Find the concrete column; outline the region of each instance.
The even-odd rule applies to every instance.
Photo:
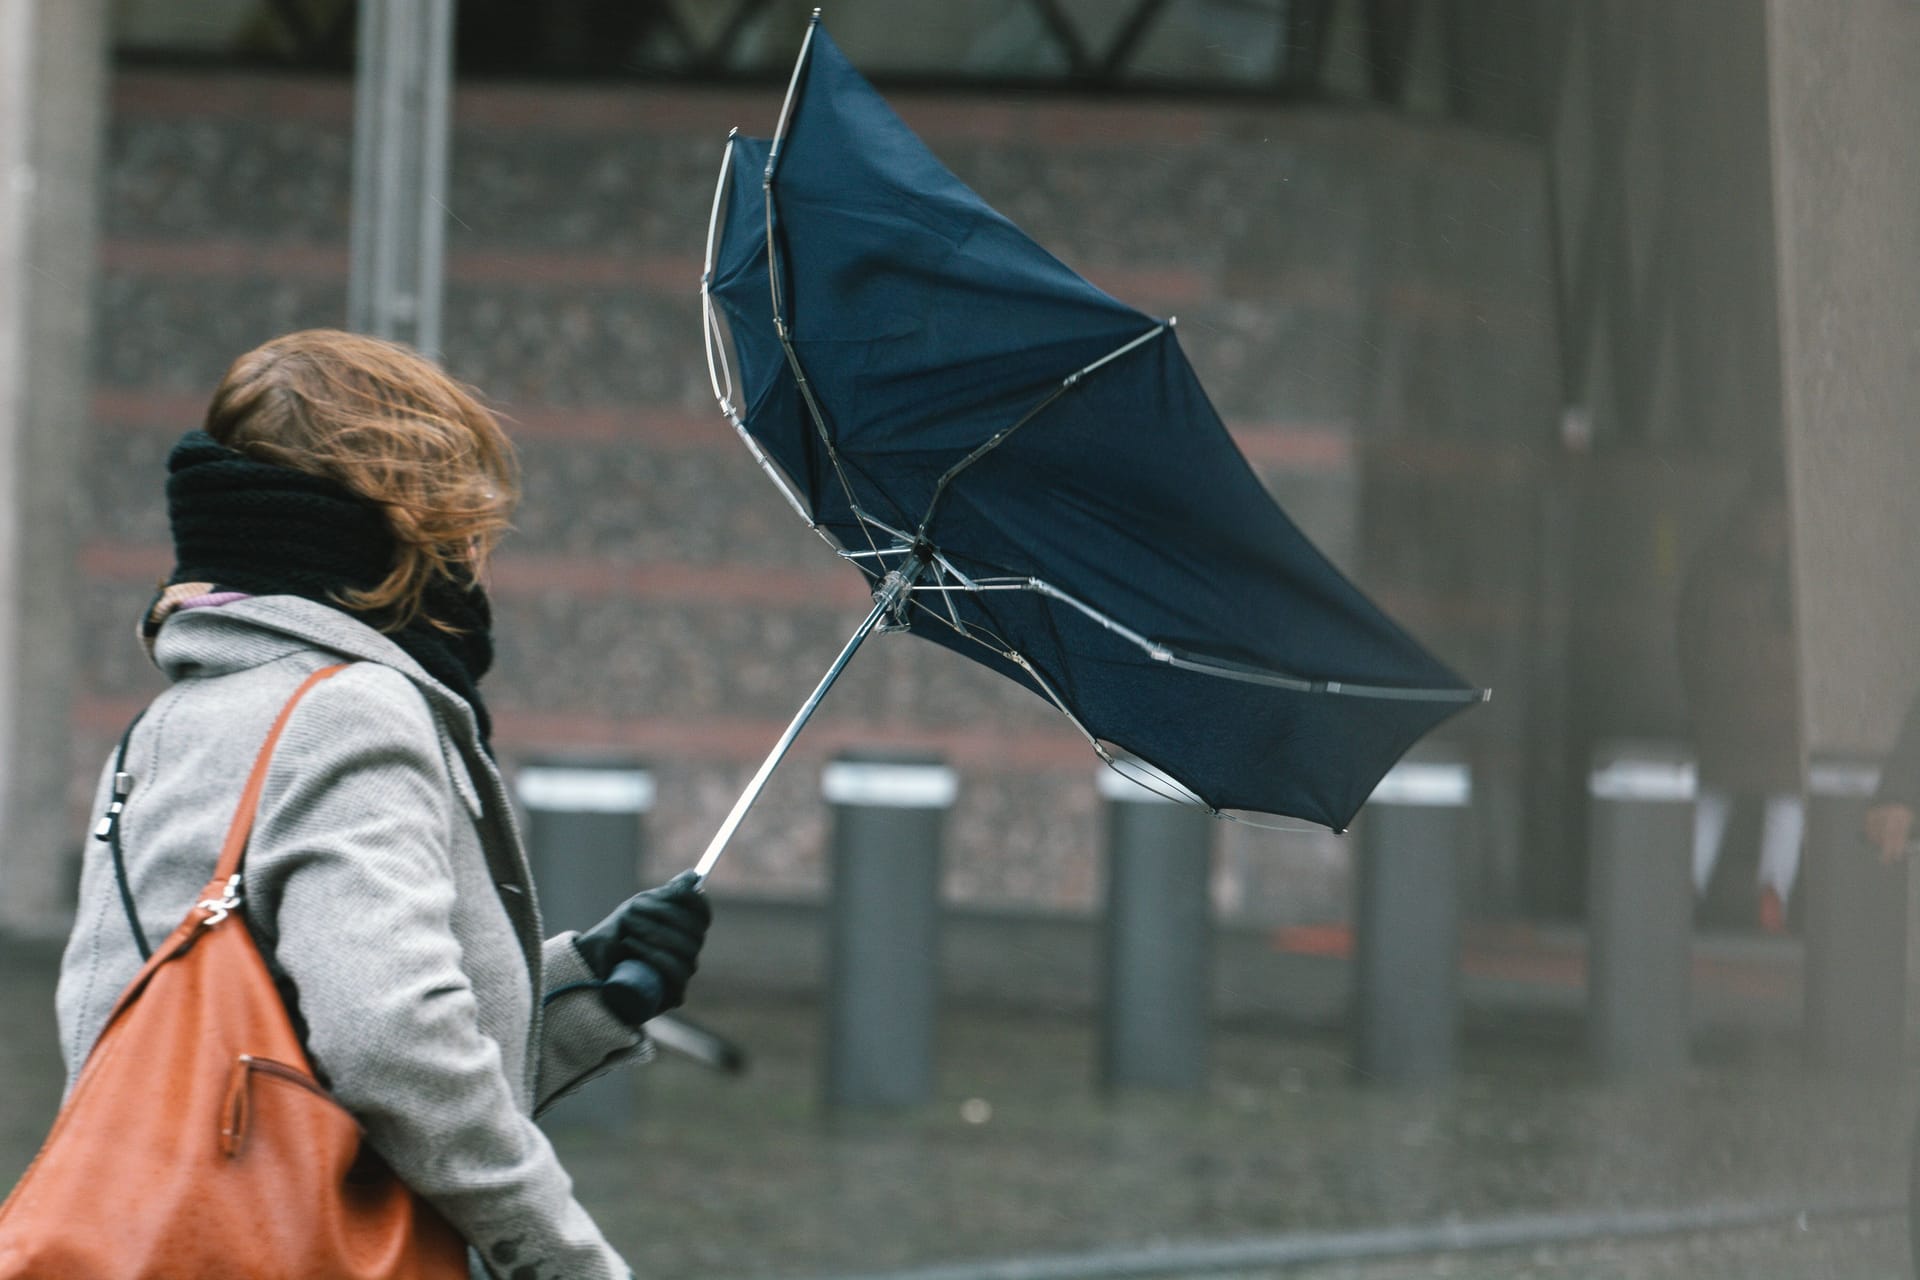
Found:
[[[535,760],[520,769],[515,788],[527,815],[527,845],[544,922],[549,933],[589,928],[638,890],[644,858],[644,818],[652,808],[655,789],[651,773],[629,761]],[[625,1129],[634,1119],[633,1080],[623,1071],[591,1083],[546,1111],[541,1120],[548,1128]]]
[[[1101,1011],[1100,1084],[1107,1089],[1145,1088],[1192,1092],[1205,1090],[1208,1070],[1211,974],[1210,848],[1214,822],[1204,812],[1135,783],[1109,769],[1101,769],[1096,784],[1107,803],[1108,828],[1105,905],[1102,934],[1104,987]]]
[[[0,486],[0,731],[0,929],[54,936],[65,931],[71,908],[67,889],[80,818],[67,807],[72,788],[69,724],[75,643],[73,602],[75,519],[86,447],[95,248],[107,67],[105,0],[0,0]]]
[[[1471,787],[1469,768],[1463,761],[1405,761],[1389,772],[1367,803],[1360,828],[1359,863],[1355,880],[1354,1065],[1359,1078],[1369,1083],[1417,1085],[1439,1083],[1452,1074],[1456,1053],[1459,1017],[1460,866]]]
[[[1912,155],[1920,129],[1920,7],[1907,0],[1858,0],[1841,8],[1798,0],[1770,0],[1767,6],[1780,307],[1803,718],[1810,753],[1877,756],[1890,745],[1908,700],[1920,684],[1920,577],[1913,551],[1920,543],[1920,428],[1920,253],[1920,169]]]
[[[1816,758],[1809,772],[1809,805],[1800,893],[1804,895],[1805,945],[1805,1036],[1809,1061],[1821,1067],[1869,1073],[1896,1071],[1903,1064],[1909,863],[1884,866],[1862,835],[1864,815],[1878,780],[1878,767],[1865,761]]]
[[[942,826],[958,791],[954,771],[934,759],[851,755],[831,761],[823,775],[822,791],[833,812],[825,1050],[826,1101],[834,1107],[907,1106],[926,1102],[933,1092],[938,973]]]
[[[1615,1075],[1671,1073],[1684,1069],[1689,1061],[1691,952],[1693,899],[1691,852],[1696,777],[1693,761],[1680,751],[1647,744],[1613,744],[1598,751],[1590,781],[1590,835],[1588,1016],[1591,1054],[1600,1070]]]
[[[1800,649],[1802,721],[1809,755],[1880,756],[1894,741],[1900,715],[1920,683],[1920,570],[1912,553],[1920,539],[1920,432],[1914,423],[1920,392],[1920,167],[1913,162],[1913,139],[1920,134],[1920,8],[1906,0],[1859,0],[1842,8],[1797,0],[1766,0],[1770,130],[1796,622]],[[1910,999],[1920,999],[1920,979],[1908,983]]]

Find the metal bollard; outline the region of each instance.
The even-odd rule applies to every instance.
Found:
[[[1104,965],[1099,1082],[1106,1089],[1205,1090],[1208,1071],[1211,979],[1210,855],[1213,821],[1204,811],[1177,802],[1104,768],[1097,774],[1097,787],[1106,803],[1108,829],[1103,947]]]
[[[1863,837],[1864,816],[1880,777],[1877,765],[1856,760],[1816,759],[1810,769],[1805,855],[1799,893],[1804,894],[1805,980],[1804,1030],[1809,1061],[1822,1068],[1866,1072],[1898,1070],[1904,1059],[1908,891],[1907,861],[1886,867]]]
[[[1670,1073],[1685,1069],[1690,1057],[1690,994],[1693,898],[1691,853],[1696,775],[1694,761],[1683,752],[1655,744],[1612,744],[1597,753],[1590,779],[1588,1032],[1592,1057],[1601,1071],[1615,1075]]]
[[[1406,761],[1393,768],[1374,791],[1364,811],[1355,883],[1353,1016],[1354,1068],[1361,1080],[1391,1085],[1422,1085],[1442,1082],[1453,1073],[1458,1039],[1460,910],[1458,876],[1471,790],[1470,767],[1461,761]]]
[[[927,1101],[934,1085],[934,1038],[937,1002],[942,825],[957,795],[957,775],[936,758],[850,754],[833,760],[823,773],[822,791],[833,812],[825,1050],[826,1101],[832,1107],[907,1106]]]
[[[584,929],[596,923],[639,888],[644,841],[644,816],[652,807],[655,791],[652,774],[631,762],[567,760],[531,761],[519,771],[515,789],[527,813],[527,844],[543,919],[549,932]],[[631,1078],[618,1072],[593,1082],[544,1111],[541,1122],[550,1129],[577,1128],[624,1130],[633,1124],[635,1109]]]

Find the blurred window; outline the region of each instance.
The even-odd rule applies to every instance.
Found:
[[[1050,0],[921,0],[830,0],[827,14],[839,42],[872,77],[891,84],[1113,92],[1229,93],[1383,101],[1411,109],[1446,108],[1407,89],[1423,79],[1415,63],[1444,43],[1419,34],[1445,25],[1452,0]],[[457,37],[460,74],[481,77],[713,82],[784,80],[812,7],[798,0],[457,0]],[[191,63],[344,72],[352,65],[355,0],[114,0],[115,48],[123,62]]]

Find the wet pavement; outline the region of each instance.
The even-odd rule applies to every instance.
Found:
[[[1282,1271],[1215,1273],[1208,1280],[1427,1280],[1441,1276],[1461,1280],[1771,1280],[1788,1277],[1827,1280],[1877,1280],[1881,1277],[1904,1277],[1904,1225],[1891,1219],[1834,1226],[1707,1234],[1648,1241],[1600,1241],[1577,1245],[1401,1259],[1363,1265],[1293,1268]]]
[[[626,1135],[573,1129],[557,1137],[583,1198],[643,1276],[869,1277],[941,1267],[947,1277],[995,1275],[970,1263],[1043,1258],[1064,1278],[1075,1256],[1336,1234],[1364,1240],[1377,1229],[1571,1214],[1638,1214],[1757,1203],[1779,1208],[1781,1221],[1758,1227],[1245,1269],[1107,1270],[1107,1274],[1354,1280],[1447,1276],[1510,1280],[1539,1276],[1666,1280],[1753,1277],[1889,1280],[1906,1275],[1904,1220],[1880,1210],[1904,1195],[1907,1132],[1915,1105],[1907,1080],[1833,1080],[1804,1072],[1792,1041],[1775,1030],[1718,1030],[1698,1046],[1699,1066],[1677,1081],[1624,1088],[1594,1080],[1582,1065],[1575,1025],[1557,1015],[1474,1025],[1457,1083],[1439,1092],[1396,1094],[1355,1083],[1340,1036],[1253,1019],[1218,1028],[1207,1096],[1102,1098],[1091,1088],[1096,1040],[1085,1015],[963,1007],[944,1012],[937,1097],[923,1108],[829,1118],[820,1105],[818,1007],[722,981],[697,991],[695,1017],[746,1045],[754,1059],[746,1076],[725,1079],[674,1057],[630,1077],[638,1120]],[[53,950],[0,943],[0,1183],[10,1185],[45,1133],[61,1077],[52,1035]]]

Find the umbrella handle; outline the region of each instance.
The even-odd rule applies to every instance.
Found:
[[[660,1013],[665,1002],[665,992],[658,975],[647,965],[637,960],[627,959],[618,963],[601,987],[601,999],[607,1009],[629,1025],[637,1027]]]
[[[771,774],[862,642],[903,599],[925,568],[918,560],[911,560],[907,566],[890,572],[875,593],[875,606],[854,633],[748,784],[696,865],[695,871],[702,885],[751,806],[759,796]]]

